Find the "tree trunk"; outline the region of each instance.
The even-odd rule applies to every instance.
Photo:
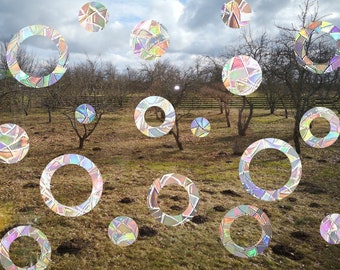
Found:
[[[243,98],[243,103],[242,107],[239,111],[238,122],[238,135],[241,136],[245,136],[246,134],[246,130],[248,129],[253,113],[253,104],[249,102],[249,101],[244,95]],[[243,111],[245,110],[246,104],[247,103],[248,103],[250,107],[249,109],[250,109],[249,113],[244,122],[242,121]]]
[[[84,144],[85,140],[85,137],[79,137],[79,145],[78,149],[83,149]]]
[[[224,104],[225,114],[227,126],[229,128],[231,127],[231,123],[229,118],[230,114],[230,110],[229,106],[225,103]]]
[[[50,108],[48,108],[48,123],[51,123],[52,121],[52,113]]]

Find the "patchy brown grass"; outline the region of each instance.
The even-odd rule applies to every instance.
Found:
[[[26,158],[17,164],[11,165],[0,164],[0,189],[2,237],[10,226],[32,224],[46,234],[52,246],[52,260],[49,269],[265,269],[340,269],[339,246],[328,245],[319,234],[319,225],[325,215],[339,212],[340,168],[339,141],[327,149],[313,149],[306,146],[302,147],[303,176],[299,186],[289,197],[279,202],[263,202],[251,196],[243,189],[238,176],[239,156],[232,155],[237,132],[234,120],[231,128],[226,129],[223,117],[214,111],[196,111],[181,121],[181,136],[185,151],[178,151],[173,137],[169,135],[156,139],[147,138],[136,129],[133,119],[133,108],[104,115],[98,127],[85,144],[84,150],[78,150],[76,137],[64,116],[55,113],[52,125],[47,123],[47,115],[39,111],[27,116],[8,114],[2,114],[0,123],[13,122],[23,127],[30,137],[30,150]],[[65,218],[54,213],[42,202],[39,189],[40,175],[47,164],[55,157],[67,153],[78,153],[91,159],[98,167],[105,181],[103,194],[99,204],[89,213],[79,218]],[[154,179],[171,172],[185,175],[194,181],[200,191],[201,199],[197,222],[189,222],[179,227],[167,227],[155,221],[149,213],[146,203],[147,192]],[[269,247],[263,254],[249,260],[236,257],[225,250],[219,238],[219,225],[225,213],[230,209],[241,204],[251,204],[263,209],[269,215],[273,231],[273,237]],[[82,168],[66,166],[56,172],[52,180],[52,191],[62,204],[78,204],[87,198],[91,189],[90,178]],[[277,151],[269,150],[258,154],[252,162],[251,173],[255,183],[265,188],[277,188],[285,182],[290,173],[290,166],[287,158]],[[291,143],[292,119],[286,119],[282,116],[269,116],[264,110],[256,113],[247,136],[238,141],[242,151],[251,143],[264,137],[276,137]],[[143,229],[143,233],[133,245],[123,248],[114,245],[107,236],[107,228],[111,220],[119,215],[131,216]],[[257,241],[262,231],[255,220],[245,217],[237,219],[232,227],[232,234],[235,241],[241,245],[249,245]],[[188,198],[184,189],[165,187],[158,200],[163,210],[170,213],[177,213],[186,206]],[[11,258],[21,266],[33,260],[39,252],[35,243],[21,240],[11,248]],[[210,120],[212,127],[210,135],[202,139],[193,137],[189,128],[191,121],[197,116],[203,116]],[[58,247],[79,247],[76,252],[57,252]],[[327,129],[327,123],[320,121],[315,123],[313,130],[318,128]],[[237,111],[232,111],[235,120]]]

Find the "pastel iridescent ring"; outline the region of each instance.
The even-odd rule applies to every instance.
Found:
[[[168,100],[162,97],[158,96],[151,96],[142,100],[137,106],[135,110],[134,117],[135,123],[138,129],[145,135],[149,137],[160,137],[168,134],[173,127],[175,123],[176,116],[174,107]],[[153,127],[147,124],[145,120],[145,114],[147,110],[152,107],[157,107],[161,108],[164,112],[165,116],[165,120],[161,125],[157,127]]]
[[[257,141],[250,145],[244,152],[241,158],[239,165],[239,175],[243,186],[248,193],[257,198],[264,201],[271,201],[280,200],[286,197],[293,192],[298,185],[302,175],[302,168],[301,161],[297,153],[292,146],[285,142],[279,139],[271,138],[266,138]],[[274,190],[268,190],[262,189],[253,183],[249,171],[250,163],[253,157],[260,151],[266,149],[274,149],[278,150],[287,156],[290,162],[291,166],[291,173],[290,177],[288,181],[285,185],[278,189]]]
[[[340,215],[338,214],[330,214],[323,219],[320,225],[320,233],[323,239],[330,244],[340,244]]]
[[[230,210],[224,217],[220,225],[219,231],[221,240],[224,246],[228,251],[234,255],[245,258],[255,257],[257,255],[262,253],[269,245],[272,235],[272,230],[269,218],[262,210],[254,206],[246,205],[241,205]],[[260,223],[262,231],[261,237],[259,241],[255,245],[248,247],[242,247],[238,245],[232,240],[231,235],[230,229],[233,222],[236,218],[247,215],[253,217]]]
[[[295,54],[298,64],[305,68],[307,70],[311,72],[319,74],[328,73],[336,70],[340,65],[340,29],[336,26],[331,23],[323,21],[317,21],[310,23],[307,27],[300,30],[295,39],[295,43],[294,50]],[[323,32],[328,34],[335,40],[336,44],[336,50],[335,54],[328,62],[322,63],[315,63],[308,57],[306,52],[305,43],[309,41],[311,36],[314,32],[317,33]]]
[[[47,26],[41,25],[32,25],[23,28],[17,33],[13,37],[10,41],[7,47],[7,56],[6,54],[7,64],[9,69],[15,79],[24,85],[28,87],[37,88],[47,87],[52,85],[56,83],[65,73],[67,69],[67,65],[69,53],[67,44],[63,36],[56,30]],[[31,76],[25,73],[20,67],[17,60],[18,55],[20,46],[23,41],[32,36],[43,36],[48,38],[55,43],[58,49],[59,54],[59,58],[57,64],[55,68],[50,74],[40,77]]]
[[[151,186],[148,192],[147,201],[148,207],[151,212],[152,216],[157,220],[165,225],[170,226],[176,226],[184,223],[190,221],[194,217],[198,210],[199,200],[199,193],[197,188],[193,182],[188,178],[184,176],[177,174],[165,174],[160,179],[156,179]],[[189,196],[189,202],[188,206],[184,211],[184,212],[178,215],[169,215],[162,212],[157,202],[158,196],[160,192],[163,187],[172,184],[181,186],[185,188]]]
[[[34,270],[35,269],[45,269],[48,265],[51,260],[51,247],[49,242],[47,238],[44,233],[37,229],[31,226],[19,226],[14,228],[7,232],[5,236],[1,239],[0,248],[0,261],[5,270],[9,269],[13,270],[28,269]],[[18,238],[23,236],[30,237],[34,239],[39,245],[41,249],[41,254],[38,259],[36,264],[32,266],[28,266],[24,268],[16,266],[10,258],[9,252],[11,244]]]
[[[327,108],[323,107],[316,107],[309,110],[305,113],[301,119],[300,124],[300,133],[302,138],[309,146],[317,148],[325,148],[335,143],[339,136],[340,130],[340,123],[339,119],[335,113],[331,110]],[[330,126],[330,131],[326,136],[322,138],[318,138],[314,136],[311,132],[310,127],[311,122],[315,119],[320,117],[324,118],[329,122]]]
[[[2,163],[11,164],[16,163],[22,160],[27,154],[29,150],[29,138],[27,134],[24,129],[19,126],[11,123],[7,123],[0,125],[0,162]]]
[[[74,217],[81,216],[89,212],[96,206],[100,199],[102,193],[103,187],[103,182],[102,177],[98,169],[94,163],[86,157],[76,154],[66,154],[58,157],[52,160],[45,168],[41,176],[40,183],[40,192],[46,205],[53,211],[58,214],[62,216]],[[53,175],[57,170],[63,166],[72,164],[73,165],[77,165],[85,169],[89,174],[92,180],[92,190],[91,194],[87,200],[81,204],[77,206],[66,206],[60,203],[54,198],[52,194],[50,185],[51,179]]]

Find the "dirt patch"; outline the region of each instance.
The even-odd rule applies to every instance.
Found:
[[[154,229],[150,227],[146,226],[143,226],[139,228],[139,236],[142,237],[152,237],[156,235],[157,235],[157,231]]]
[[[303,231],[294,231],[296,232],[292,232],[290,235],[295,238],[298,239],[302,240],[306,240],[310,238],[310,234]]]
[[[201,224],[206,223],[209,219],[207,217],[200,215],[196,215],[198,216],[194,216],[191,221],[196,224]]]
[[[304,256],[301,252],[297,251],[293,248],[292,247],[280,244],[278,244],[272,247],[273,254],[274,253],[278,255],[286,257],[293,260],[300,260],[304,258]]]
[[[214,210],[218,212],[225,212],[226,210],[226,208],[220,205],[216,205],[218,206],[213,207]]]
[[[75,238],[68,241],[63,242],[62,244],[58,246],[57,250],[56,250],[58,254],[67,254],[65,253],[72,254],[77,254],[83,249],[89,246],[89,242],[84,240],[80,238]]]
[[[32,182],[30,182],[24,185],[23,186],[24,189],[32,188],[36,188],[40,186],[40,184]]]
[[[127,204],[133,203],[135,201],[133,199],[128,197],[125,197],[120,200],[119,201],[120,203]]]
[[[221,194],[230,196],[235,197],[241,197],[241,195],[240,195],[234,191],[229,189],[228,190],[224,190],[220,192]]]

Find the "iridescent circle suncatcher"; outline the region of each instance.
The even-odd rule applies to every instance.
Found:
[[[67,44],[63,36],[56,30],[50,27],[42,25],[32,25],[23,28],[17,33],[13,37],[8,44],[7,49],[7,56],[6,54],[7,64],[9,69],[15,79],[24,85],[28,87],[37,88],[47,87],[52,85],[59,81],[65,73],[67,69],[67,65],[69,53]],[[49,74],[41,77],[37,77],[26,74],[20,67],[17,60],[21,43],[28,38],[34,36],[41,36],[46,37],[55,43],[58,49],[59,53],[59,58],[56,66],[54,70]]]
[[[241,205],[230,210],[224,217],[220,225],[220,237],[222,242],[224,246],[228,251],[234,255],[241,257],[246,258],[254,257],[263,252],[269,245],[272,235],[272,230],[270,222],[268,216],[260,209],[254,206],[246,205]],[[261,237],[259,241],[255,245],[248,247],[242,247],[238,245],[232,240],[231,235],[230,229],[233,222],[236,218],[247,215],[253,217],[260,223],[262,231]]]
[[[75,113],[75,117],[78,122],[82,124],[87,124],[92,123],[95,118],[96,114],[95,110],[91,105],[87,104],[80,104],[76,109]]]
[[[197,118],[193,120],[190,126],[191,131],[193,134],[194,135],[198,137],[206,137],[210,133],[211,127],[210,123],[206,118],[202,117],[197,117]]]
[[[5,236],[1,239],[0,248],[0,261],[2,266],[7,270],[16,270],[29,269],[33,270],[38,269],[45,269],[51,261],[51,247],[49,242],[47,238],[44,233],[37,229],[29,225],[27,226],[19,226],[14,228],[7,232]],[[16,266],[10,258],[9,251],[10,253],[10,247],[13,242],[20,237],[24,236],[31,237],[39,244],[41,250],[41,254],[37,261],[35,265],[31,266],[27,266],[24,268]]]
[[[146,20],[142,21],[135,26],[130,35],[130,45],[134,53],[141,58],[145,60],[152,60],[161,57],[165,53],[169,46],[169,35],[167,30],[164,25],[154,20]]]
[[[132,218],[124,216],[119,216],[112,220],[109,226],[108,231],[108,235],[112,242],[117,245],[120,246],[128,246],[134,243],[136,240],[138,236],[138,228],[137,224]]]
[[[302,175],[302,168],[301,161],[297,153],[292,146],[285,142],[279,139],[271,138],[266,138],[257,141],[250,145],[244,152],[241,158],[239,165],[239,175],[243,186],[248,193],[257,198],[261,200],[267,201],[271,201],[280,200],[284,198],[293,192],[298,185]],[[254,184],[250,176],[250,171],[249,169],[252,158],[259,152],[266,149],[274,149],[278,150],[287,156],[290,162],[291,166],[291,174],[289,179],[287,183],[283,186],[278,189],[274,190],[266,190],[261,188]]]
[[[340,123],[339,119],[335,113],[331,110],[327,108],[323,107],[316,107],[309,110],[305,113],[301,119],[300,124],[300,133],[302,138],[309,146],[317,148],[325,148],[334,144],[337,140],[339,136],[340,128]],[[326,136],[322,138],[318,138],[314,136],[311,132],[310,128],[311,122],[315,119],[320,117],[324,118],[329,122],[330,126],[330,131]]]
[[[252,15],[252,11],[250,6],[246,1],[242,0],[233,0],[226,3],[222,6],[221,15],[221,17],[224,23],[228,26],[232,28],[240,28],[249,24],[251,15]]]
[[[194,217],[198,210],[199,198],[199,193],[197,188],[193,182],[188,178],[184,176],[177,174],[167,174],[155,180],[149,189],[147,199],[148,207],[151,212],[152,216],[157,220],[165,225],[170,226],[176,226],[184,223],[191,220]],[[162,188],[169,184],[173,184],[181,186],[185,188],[189,196],[189,204],[182,214],[176,215],[169,215],[162,212],[157,202],[158,196]]]
[[[320,225],[320,233],[323,239],[330,244],[340,244],[340,215],[338,214],[330,214],[323,219]]]
[[[80,23],[83,28],[90,32],[98,32],[99,30],[103,30],[107,23],[109,18],[109,14],[106,7],[102,4],[98,2],[92,1],[94,2],[89,2],[82,6],[80,10],[78,15],[78,19]]]
[[[76,154],[66,154],[58,157],[52,160],[45,168],[41,176],[40,183],[40,192],[46,205],[53,211],[58,214],[62,216],[74,217],[81,216],[89,212],[96,206],[100,199],[102,193],[103,187],[103,182],[102,177],[98,169],[94,163],[86,157]],[[73,165],[77,165],[85,169],[89,174],[92,180],[92,190],[91,194],[87,200],[81,204],[76,206],[66,206],[58,202],[53,196],[51,190],[51,179],[53,175],[57,170],[63,166],[72,164]]]
[[[323,21],[318,21],[310,23],[307,27],[300,30],[295,39],[295,43],[294,50],[296,58],[298,63],[307,70],[311,72],[319,74],[331,72],[337,70],[340,65],[340,29],[336,26],[331,23]],[[322,63],[314,63],[308,56],[306,50],[306,42],[310,41],[310,36],[314,33],[320,33],[320,32],[328,34],[334,39],[336,46],[336,50],[335,54],[328,62]]]
[[[138,129],[145,135],[149,137],[160,137],[165,135],[169,133],[175,123],[176,116],[174,107],[168,100],[162,97],[158,96],[151,96],[142,100],[137,106],[135,110],[134,117],[135,123]],[[147,124],[145,117],[145,112],[152,107],[157,107],[161,108],[164,112],[165,116],[165,120],[161,125],[157,127],[153,127]]]
[[[243,96],[248,95],[256,91],[260,85],[262,81],[262,71],[260,66],[256,60],[249,56],[244,55],[240,55],[232,58],[227,61],[223,68],[222,73],[222,80],[225,86],[230,92],[234,94]]]

